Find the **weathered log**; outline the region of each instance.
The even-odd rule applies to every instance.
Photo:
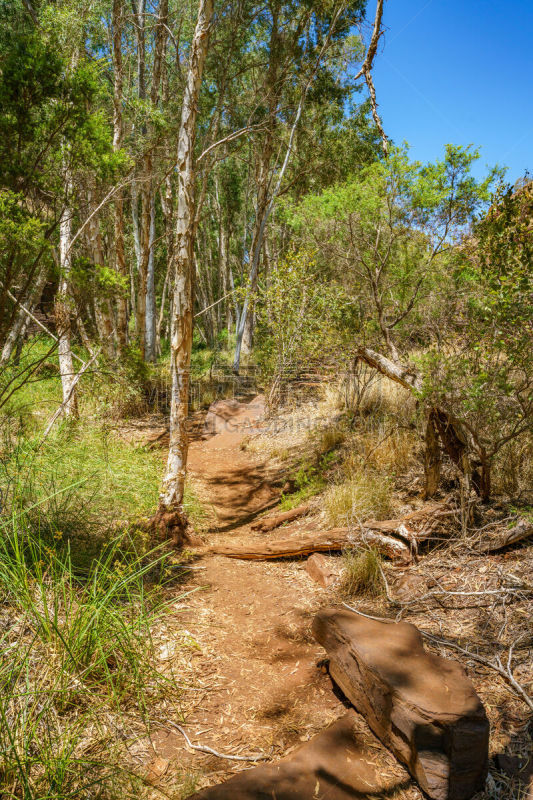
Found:
[[[325,609],[316,616],[313,623],[313,634],[330,655],[330,675],[381,740],[408,768],[426,794],[435,800],[466,800],[483,788],[487,773],[489,725],[484,708],[462,666],[457,662],[441,658],[425,651],[419,630],[408,623],[385,623],[371,620],[345,610]]]
[[[533,536],[533,523],[525,519],[520,519],[513,528],[499,532],[495,535],[484,541],[477,547],[478,552],[483,553],[487,553],[496,552]]]
[[[333,724],[292,753],[275,764],[262,765],[235,775],[225,782],[200,791],[191,796],[189,800],[278,800],[309,800],[323,798],[330,800],[347,800],[382,797],[392,797],[400,786],[397,781],[386,776],[376,763],[374,747],[364,746],[361,735],[354,732],[356,719],[354,711],[350,711]]]
[[[211,553],[233,558],[252,560],[264,560],[280,558],[287,558],[308,555],[315,552],[333,552],[363,544],[369,545],[397,563],[405,564],[410,562],[411,556],[409,547],[403,542],[390,536],[365,529],[361,532],[355,532],[348,528],[337,528],[329,531],[304,533],[290,538],[270,539],[266,541],[253,542],[245,545],[216,546],[210,549]]]
[[[251,525],[252,530],[257,530],[263,532],[267,532],[276,528],[287,522],[293,521],[305,515],[309,512],[309,505],[303,505],[296,508],[267,517],[257,521]]]
[[[472,448],[473,441],[468,442],[467,431],[464,424],[442,408],[429,408],[429,419],[441,438],[443,448],[461,472],[471,474],[473,487],[478,495],[484,500],[488,500],[490,493],[490,460],[482,458],[482,454],[477,447]],[[420,375],[409,366],[393,361],[369,348],[363,347],[358,350],[355,355],[355,363],[362,361],[372,367],[391,380],[416,393],[422,389],[423,382]],[[435,462],[431,467],[431,475],[427,471],[428,463],[426,463],[426,486],[432,490],[437,475]],[[481,472],[472,466],[468,449],[476,451],[481,460]],[[436,454],[434,449],[429,461],[434,459]]]
[[[431,538],[435,525],[441,518],[455,514],[445,503],[430,503],[406,515],[402,518],[382,521],[368,520],[364,523],[365,528],[375,531],[392,535],[407,543],[413,553],[417,553],[419,544]]]

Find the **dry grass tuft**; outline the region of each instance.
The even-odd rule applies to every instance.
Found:
[[[533,499],[533,436],[526,436],[510,441],[501,451],[496,458],[493,473],[493,487],[495,492],[504,494],[511,498],[531,503]]]
[[[384,593],[384,584],[381,566],[381,557],[374,549],[367,550],[348,550],[343,553],[344,571],[339,591],[343,596],[350,597],[357,595],[376,597]]]
[[[371,518],[376,519],[386,519],[390,517],[392,512],[392,488],[389,478],[373,471],[355,472],[347,481],[330,486],[324,494],[324,506],[328,523],[332,526],[339,526],[356,524],[360,521]]]

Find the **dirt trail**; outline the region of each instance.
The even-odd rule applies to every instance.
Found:
[[[187,709],[186,727],[193,742],[200,741],[222,752],[241,753],[266,752],[279,757],[311,737],[345,712],[345,707],[332,691],[330,679],[317,665],[324,653],[311,637],[310,624],[314,613],[326,599],[325,591],[312,582],[305,570],[305,561],[252,563],[207,554],[199,559],[185,589],[198,589],[183,601],[178,620],[180,628],[187,630],[200,649],[193,649],[194,669],[201,689]],[[277,503],[279,491],[271,487],[269,465],[240,447],[251,428],[246,424],[218,427],[219,432],[199,438],[191,444],[189,459],[191,477],[203,500],[211,502],[216,518],[208,534],[209,542],[269,535],[250,532],[250,523],[261,511]],[[154,741],[157,754],[182,766],[186,762],[203,774],[201,785],[216,782],[235,770],[249,766],[188,752],[181,735],[169,732],[160,732]]]

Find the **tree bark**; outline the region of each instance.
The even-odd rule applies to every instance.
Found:
[[[469,477],[476,492],[484,502],[490,498],[491,483],[490,460],[486,455],[476,444],[473,436],[467,437],[464,432],[464,426],[443,408],[434,407],[429,409],[429,414],[432,424],[439,436],[444,450],[463,475]],[[414,371],[398,362],[394,362],[381,354],[365,347],[357,351],[355,357],[355,365],[359,361],[363,361],[391,380],[414,392],[419,391],[422,387],[421,378]],[[473,450],[479,455],[481,463],[481,471],[472,468],[469,449]],[[469,444],[473,439],[474,443],[470,449]]]
[[[122,105],[123,83],[122,40],[124,13],[124,0],[113,0],[112,19],[114,83],[113,100],[113,148],[116,153],[122,147],[123,135],[123,124]],[[115,270],[125,281],[127,274],[124,240],[124,196],[121,189],[116,194],[114,205]],[[117,346],[119,354],[123,354],[128,344],[128,318],[127,299],[125,294],[121,293],[117,299]]]
[[[62,213],[59,228],[59,244],[60,278],[54,306],[54,311],[58,340],[58,356],[63,398],[64,405],[63,412],[65,416],[74,418],[78,417],[77,394],[73,383],[75,375],[71,345],[71,307],[68,292],[72,261],[71,252],[72,228],[72,211],[67,203]],[[66,195],[70,196],[71,179],[67,174],[66,183]]]
[[[155,197],[152,193],[151,202],[150,217],[149,250],[146,289],[145,328],[145,356],[147,361],[155,362],[157,357],[156,348],[156,308],[155,285],[155,269],[154,252],[155,230]]]
[[[168,460],[160,497],[160,511],[169,510],[181,513],[185,482],[188,447],[188,434],[187,427],[189,380],[193,325],[193,288],[194,260],[193,256],[195,217],[195,173],[194,150],[198,105],[203,69],[208,47],[208,38],[213,12],[213,0],[200,0],[196,27],[192,43],[178,139],[177,163],[178,185],[178,200],[174,254],[173,314],[171,328],[171,393],[170,436]]]
[[[115,334],[114,325],[110,304],[110,298],[104,294],[100,294],[96,285],[95,289],[94,302],[95,314],[99,337],[101,341],[103,351],[109,359],[113,359],[116,355],[114,338]],[[95,265],[101,267],[105,266],[106,260],[99,219],[97,215],[92,217],[88,226],[88,235],[91,254]]]
[[[441,453],[439,441],[439,436],[432,413],[429,413],[426,425],[425,444],[425,482],[424,497],[429,498],[434,496],[438,490],[440,480],[441,464]]]

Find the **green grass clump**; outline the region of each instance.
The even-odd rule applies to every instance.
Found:
[[[381,558],[379,553],[372,549],[367,550],[348,550],[343,553],[344,571],[340,586],[340,591],[342,595],[349,597],[357,595],[362,595],[374,597],[381,595],[384,590],[384,583],[381,568]]]
[[[146,735],[150,716],[160,699],[179,701],[179,693],[175,682],[158,670],[152,629],[165,615],[166,608],[160,586],[146,581],[151,573],[165,574],[164,556],[156,551],[138,554],[134,542],[123,535],[106,546],[85,577],[79,575],[67,551],[59,551],[42,541],[24,514],[14,514],[0,524],[0,596],[2,604],[3,630],[0,643],[0,796],[60,800],[72,797],[122,798],[139,789],[139,778],[128,754],[128,741],[132,736]]]
[[[38,436],[29,438],[21,436],[6,442],[0,461],[0,489],[5,510],[24,514],[44,542],[68,544],[74,561],[93,558],[102,539],[134,520],[152,513],[157,503],[162,464],[158,454],[143,448],[134,448],[104,428],[93,425],[74,428],[66,424],[56,428],[44,443]]]

